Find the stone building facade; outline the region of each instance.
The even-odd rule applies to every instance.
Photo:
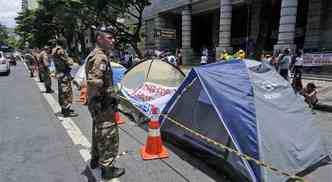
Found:
[[[314,51],[324,48],[332,50],[332,15],[332,1],[328,0],[152,0],[152,5],[146,8],[144,14],[144,21],[143,32],[145,32],[144,45],[144,49],[162,49],[175,50],[177,47],[182,49],[183,60],[184,64],[191,64],[198,59],[193,59],[195,56],[199,56],[202,48],[208,48],[214,56],[218,55],[222,50],[235,50],[240,48],[250,52],[260,51],[264,50],[268,51],[279,50],[286,48],[290,48],[294,50],[301,48]],[[165,37],[161,37],[157,31],[170,29],[176,31],[176,39],[171,39]]]

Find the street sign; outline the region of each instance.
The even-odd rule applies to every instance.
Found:
[[[175,29],[163,28],[161,29],[155,29],[155,38],[168,39],[176,39],[176,31]]]

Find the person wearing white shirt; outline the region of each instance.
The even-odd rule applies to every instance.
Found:
[[[202,55],[201,58],[200,64],[203,65],[207,64],[208,58],[206,55]]]
[[[292,85],[295,91],[298,92],[303,89],[302,78],[303,62],[303,58],[302,53],[303,55],[302,51],[299,51],[296,56],[294,66],[294,73],[292,83]]]

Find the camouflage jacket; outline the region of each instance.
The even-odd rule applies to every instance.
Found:
[[[46,51],[42,51],[39,55],[38,58],[39,56],[38,62],[39,60],[39,65],[44,68],[48,68],[49,64],[50,64],[47,52]]]
[[[65,51],[62,47],[58,46],[56,46],[56,47],[52,49],[52,54],[54,63],[57,73],[65,73],[70,71],[70,66],[73,65],[74,62],[73,61],[65,52]]]
[[[94,97],[114,96],[115,92],[113,85],[112,70],[111,66],[110,61],[107,56],[106,51],[98,47],[96,47],[88,56],[86,60],[85,68],[86,72],[86,76],[88,91],[88,98],[91,99]]]
[[[34,56],[30,53],[26,53],[24,56],[24,60],[25,59],[27,64],[32,65],[36,65],[37,64]]]

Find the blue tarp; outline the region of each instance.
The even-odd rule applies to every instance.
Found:
[[[125,68],[117,67],[112,69],[113,75],[113,80],[114,84],[120,83],[123,78],[125,73],[127,69]]]
[[[240,151],[258,159],[259,157],[257,137],[256,119],[253,89],[250,81],[248,72],[245,63],[242,61],[229,61],[223,64],[213,65],[208,65],[195,68],[194,69],[198,76],[204,89],[208,95],[222,121],[227,128],[231,137],[238,146]],[[251,165],[257,178],[261,175],[259,169],[255,164],[251,164]]]
[[[275,70],[257,61],[245,60],[232,60],[225,62],[220,62],[193,68],[181,85],[162,111],[165,114],[181,123],[185,126],[197,132],[218,142],[233,148],[242,153],[272,165],[282,171],[288,171],[293,175],[315,166],[324,158],[329,157],[323,146],[319,132],[312,122],[313,117],[305,108],[305,104],[302,97],[294,93],[289,83],[282,78]],[[227,161],[236,170],[254,182],[287,182],[287,176],[277,175],[254,163],[223,152],[223,150],[213,145],[170,122],[167,118],[161,116],[161,135],[169,135],[190,144],[194,148],[207,152],[213,156]]]
[[[253,89],[250,83],[249,75],[244,62],[242,61],[227,61],[229,62],[214,64],[210,64],[193,68],[176,93],[164,109],[163,113],[167,113],[177,97],[188,84],[196,77],[198,77],[205,92],[201,93],[207,93],[207,96],[204,94],[199,97],[203,102],[212,104],[220,118],[220,120],[226,127],[238,150],[255,158],[259,158],[259,155],[257,143],[257,135],[255,111],[255,107],[253,93]],[[253,164],[250,165],[256,176],[260,176],[260,168]]]

